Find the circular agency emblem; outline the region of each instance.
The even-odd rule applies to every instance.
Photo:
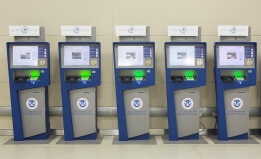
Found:
[[[137,110],[142,108],[143,104],[143,101],[139,98],[133,98],[131,102],[131,104],[132,108]]]
[[[243,106],[243,100],[240,98],[235,98],[231,101],[231,105],[234,109],[238,109],[237,110],[242,108]]]
[[[24,26],[23,26],[21,31],[23,31],[21,32],[25,34],[28,33],[28,27]]]
[[[186,33],[187,30],[186,27],[182,26],[180,29],[180,31],[182,34]]]
[[[79,26],[77,26],[73,29],[74,33],[79,33],[80,31],[80,30]]]
[[[194,104],[193,100],[190,98],[186,98],[182,100],[182,107],[187,110],[192,109],[194,105]]]
[[[237,28],[234,26],[233,25],[230,29],[231,34],[232,33],[236,33],[237,32]]]
[[[128,32],[131,33],[133,33],[135,29],[133,28],[135,27],[131,26],[128,28]]]
[[[37,108],[38,106],[38,101],[34,98],[29,98],[28,100],[27,98],[26,104],[27,108],[31,110],[33,110]]]
[[[77,101],[77,107],[82,110],[87,109],[87,108],[89,105],[89,103],[87,99],[85,98],[79,98]]]

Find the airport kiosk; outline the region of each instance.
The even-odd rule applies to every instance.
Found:
[[[64,30],[64,36],[66,36],[66,42],[59,42],[58,46],[59,50],[60,76],[61,87],[63,116],[64,128],[64,141],[83,140],[95,140],[97,137],[97,94],[96,87],[100,85],[101,81],[100,60],[100,54],[101,48],[99,42],[95,42],[95,27],[87,26],[62,26],[62,33]],[[82,34],[80,34],[82,30],[87,31]],[[75,34],[75,30],[79,31]]]
[[[250,28],[247,26],[219,26],[218,28],[221,42],[216,42],[214,45],[214,53],[215,65],[214,69],[215,75],[216,92],[217,110],[218,136],[218,140],[223,140],[248,139],[248,132],[249,110],[249,86],[256,86],[256,74],[257,46],[257,42],[250,42]],[[229,30],[225,33],[224,30]]]
[[[198,35],[198,29],[201,29],[196,26],[169,26],[169,36],[172,36],[171,39],[172,42],[165,42],[165,57],[166,79],[167,100],[168,116],[169,136],[169,140],[173,141],[184,140],[195,140],[199,139],[199,124],[200,92],[200,87],[206,85],[206,61],[207,57],[206,52],[206,42],[200,42],[200,35]]]
[[[149,42],[149,27],[143,26],[116,26],[116,33],[120,38],[120,42],[113,42],[114,67],[115,81],[116,91],[117,113],[118,120],[119,138],[120,141],[137,140],[150,140],[149,129],[150,124],[149,95],[149,86],[155,85],[155,46],[154,42]],[[140,35],[141,32],[144,32],[144,34]]]
[[[10,92],[12,115],[14,137],[14,141],[33,140],[44,140],[48,138],[50,134],[50,130],[48,104],[48,87],[50,84],[50,47],[48,42],[44,42],[44,28],[37,26],[10,26],[9,29],[10,35],[15,37],[15,42],[7,42],[6,47],[7,45],[8,68],[9,74]]]

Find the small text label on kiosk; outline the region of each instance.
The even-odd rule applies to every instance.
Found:
[[[61,35],[64,36],[92,36],[92,27],[90,26],[66,26],[62,25],[61,28]]]
[[[116,36],[146,36],[146,26],[144,25],[135,25],[127,26],[129,25],[125,25],[123,26],[117,26],[115,27],[116,31]]]
[[[40,27],[38,26],[9,26],[9,35],[12,36],[40,36]]]
[[[221,25],[219,26],[218,27],[218,36],[248,36],[248,26],[234,26],[226,25],[228,26]]]
[[[198,26],[168,26],[168,36],[198,36]]]

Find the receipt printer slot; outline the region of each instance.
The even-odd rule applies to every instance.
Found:
[[[221,76],[221,78],[222,82],[227,83],[233,82],[234,80],[235,79],[231,76]]]
[[[13,80],[16,82],[21,82],[19,83],[25,82],[30,78],[27,76],[20,76],[18,77],[17,77]]]
[[[183,82],[184,81],[184,77],[182,76],[171,76],[172,83],[173,82]]]
[[[122,82],[131,82],[132,80],[132,76],[121,76],[120,79]]]
[[[70,76],[66,77],[66,82],[70,82],[71,83],[76,82],[81,78],[78,76]]]

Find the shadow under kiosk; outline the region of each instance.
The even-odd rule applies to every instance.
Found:
[[[206,86],[206,42],[165,42],[165,54],[166,76],[167,101],[168,109],[169,140],[175,141],[180,140],[184,140],[199,139],[199,118],[200,96],[200,86]]]
[[[149,113],[149,86],[153,86],[155,83],[155,46],[154,42],[114,42],[113,45],[114,65],[115,79],[116,91],[117,109],[119,136],[119,141],[136,140],[147,140],[150,138],[149,131],[150,122]]]
[[[248,132],[249,110],[249,86],[256,86],[256,68],[257,46],[257,42],[215,42],[214,48],[215,68],[214,66],[216,89],[217,112],[218,134],[218,140],[248,139]]]
[[[7,53],[8,59],[9,77],[10,89],[11,103],[13,126],[14,137],[14,141],[33,140],[43,140],[48,138],[50,134],[49,114],[48,105],[48,87],[50,84],[50,48],[49,43],[45,42],[7,42]]]
[[[100,42],[59,42],[59,53],[60,69],[60,73],[62,96],[63,117],[64,127],[64,137],[65,141],[80,140],[95,140],[97,137],[97,118],[96,107],[97,103],[96,98],[96,87],[100,85],[101,82],[100,77]]]

